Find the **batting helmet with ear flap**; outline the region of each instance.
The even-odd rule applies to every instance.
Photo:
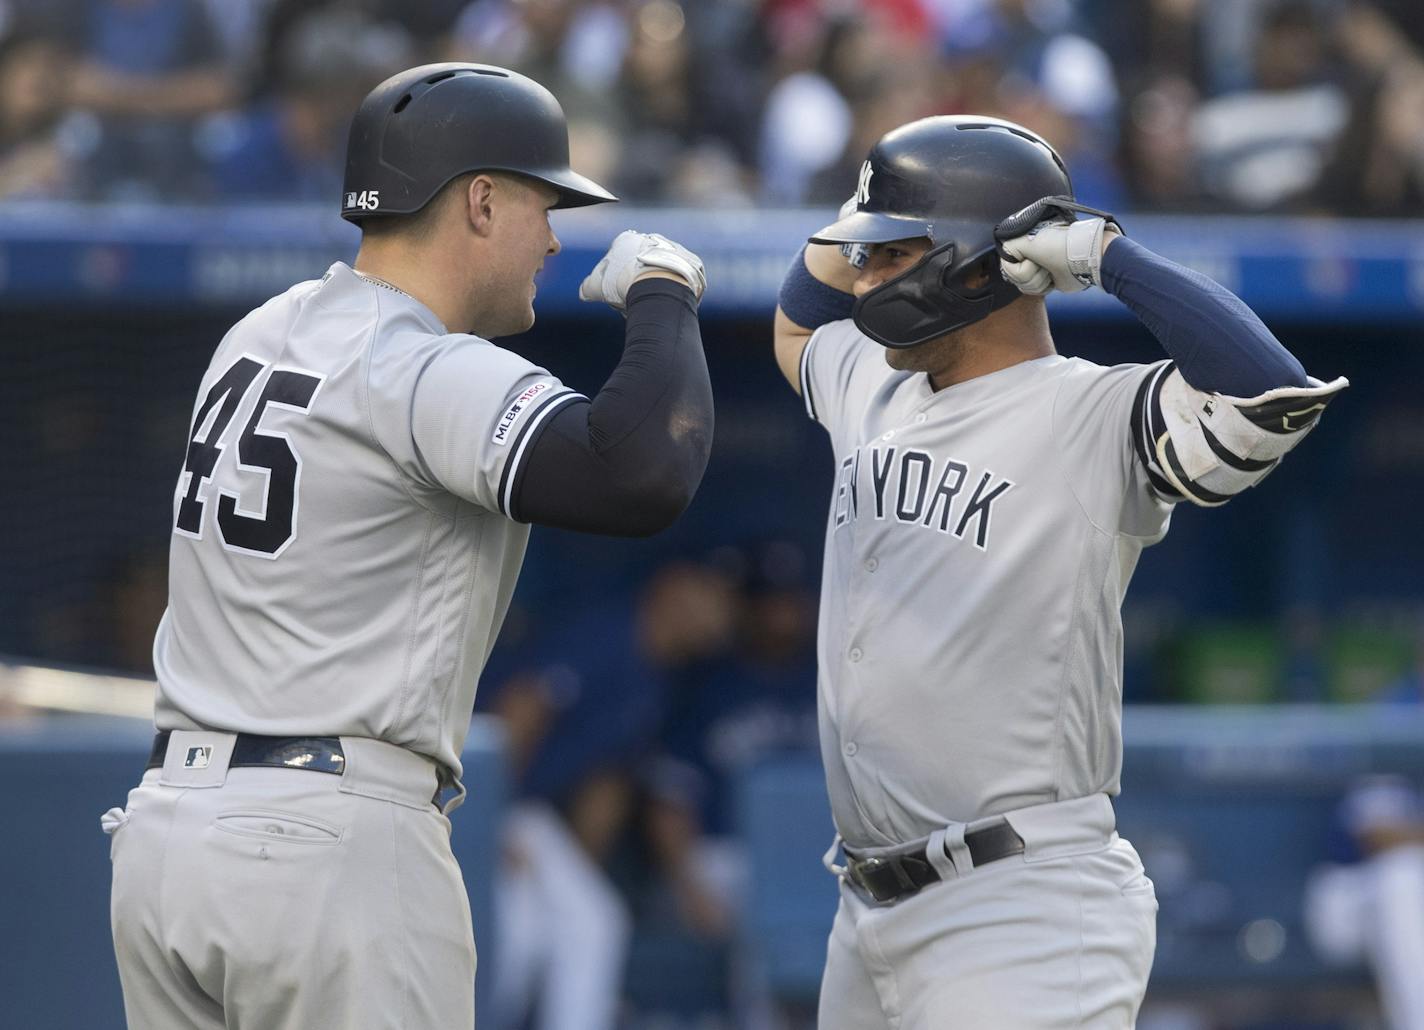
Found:
[[[558,191],[558,208],[583,206],[617,200],[608,190],[570,169],[567,125],[562,108],[549,90],[526,76],[495,66],[446,62],[412,68],[383,81],[366,96],[353,119],[348,143],[341,217],[357,222],[365,218],[418,212],[445,185],[460,174],[476,171],[512,171],[541,181]]]
[[[812,243],[871,244],[928,236],[933,247],[914,267],[857,298],[852,317],[862,332],[886,347],[908,348],[978,321],[1022,295],[999,275],[994,228],[1007,217],[1046,196],[1072,197],[1072,186],[1065,164],[1055,150],[1038,135],[1014,123],[982,116],[935,116],[916,121],[890,131],[875,144],[860,171],[855,210],[810,237]],[[991,260],[988,283],[973,287],[966,285],[967,273],[985,257]]]

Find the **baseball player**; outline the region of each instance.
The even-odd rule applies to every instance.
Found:
[[[1131,844],[1115,835],[1112,798],[1119,790],[1123,595],[1141,549],[1163,537],[1176,502],[1217,505],[1260,480],[1305,434],[1346,380],[1314,381],[1240,300],[1209,280],[1164,260],[1124,236],[1111,216],[1075,205],[1067,169],[1049,143],[1017,125],[984,117],[933,117],[897,128],[875,144],[840,220],[815,234],[784,280],[775,326],[775,354],[783,373],[831,438],[837,469],[827,525],[818,649],[821,747],[838,838],[826,860],[842,888],[820,995],[820,1030],[1132,1027],[1144,992],[1155,946],[1155,893]],[[1106,367],[1056,354],[1042,295],[1097,286],[1121,299],[1160,340],[1171,361]]]
[[[616,199],[569,168],[566,123],[556,99],[535,81],[494,66],[443,64],[409,69],[373,89],[351,124],[342,214],[363,229],[355,264],[335,263],[320,280],[301,283],[247,315],[223,338],[199,387],[173,510],[169,606],[155,637],[157,738],[143,783],[103,821],[113,838],[112,928],[130,1026],[147,1028],[471,1027],[475,962],[468,901],[449,843],[448,814],[463,796],[460,758],[478,677],[509,604],[532,522],[601,533],[647,535],[673,521],[693,496],[709,454],[713,407],[695,311],[706,281],[698,257],[662,237],[624,232],[581,286],[582,298],[607,302],[627,315],[624,358],[592,401],[525,359],[488,341],[532,326],[536,273],[560,248],[548,212]]]

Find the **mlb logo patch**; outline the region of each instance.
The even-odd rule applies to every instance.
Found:
[[[188,747],[184,762],[184,767],[192,769],[203,769],[208,767],[212,750],[211,746]]]
[[[345,194],[344,208],[353,208],[357,206],[357,194],[354,192],[349,192]]]

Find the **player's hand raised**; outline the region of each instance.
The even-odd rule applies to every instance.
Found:
[[[1034,203],[1001,222],[994,233],[999,245],[1001,275],[1026,294],[1043,295],[1055,288],[1063,292],[1076,292],[1101,283],[1101,261],[1108,228],[1121,234],[1121,228],[1112,214],[1076,204],[1066,197],[1048,197]],[[1086,212],[1092,217],[1077,219],[1076,212]]]
[[[671,273],[691,288],[697,300],[701,299],[706,287],[705,271],[701,260],[695,253],[658,234],[626,230],[616,237],[607,253],[596,265],[580,286],[579,295],[582,300],[593,302],[602,301],[621,311],[625,309],[627,293],[633,282],[647,272],[656,271]]]

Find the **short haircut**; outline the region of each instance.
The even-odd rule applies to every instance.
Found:
[[[486,169],[461,173],[442,186],[436,193],[419,211],[408,214],[366,216],[359,222],[365,239],[403,237],[412,242],[420,242],[430,237],[443,210],[458,195],[463,195],[472,179],[483,173],[499,184],[516,186],[523,190],[535,190],[540,184],[537,180],[517,172],[493,169]]]
[[[412,241],[422,241],[431,235],[442,211],[456,194],[463,194],[472,178],[481,173],[477,171],[458,174],[438,190],[432,198],[419,210],[410,214],[371,215],[361,219],[360,226],[364,239],[404,237]]]

